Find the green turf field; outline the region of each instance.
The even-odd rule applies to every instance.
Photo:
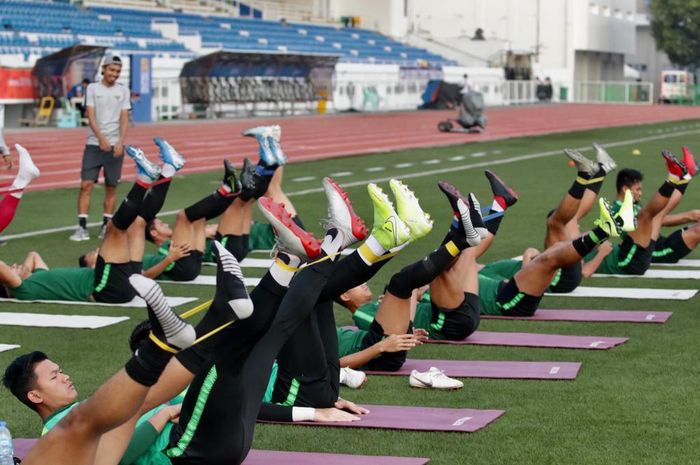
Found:
[[[696,463],[699,446],[697,412],[700,408],[697,359],[700,353],[698,297],[688,301],[639,301],[545,298],[541,308],[633,309],[675,312],[666,325],[501,321],[483,321],[479,329],[598,336],[629,336],[629,342],[608,351],[561,350],[462,346],[423,346],[415,350],[412,357],[449,359],[577,361],[584,363],[576,381],[518,381],[466,379],[464,389],[450,393],[409,389],[407,378],[373,377],[361,392],[343,388],[341,395],[356,402],[507,410],[505,416],[476,434],[402,432],[263,425],[257,428],[255,448],[430,457],[434,465],[527,463],[540,464]],[[621,128],[363,156],[289,165],[285,170],[285,187],[308,228],[320,233],[318,220],[326,214],[319,178],[332,173],[347,190],[358,212],[371,224],[371,207],[364,185],[374,179],[387,188],[390,176],[404,179],[436,221],[433,232],[389,263],[371,283],[374,292],[381,290],[391,274],[435,247],[443,236],[451,216],[449,206],[435,186],[440,178],[456,184],[463,192],[474,191],[485,206],[490,202],[490,191],[482,169],[491,168],[519,192],[522,200],[506,213],[497,240],[484,261],[518,255],[525,247],[542,245],[546,215],[570,185],[575,173],[559,149],[566,147],[588,148],[593,140],[606,145],[621,167],[636,167],[646,174],[644,199],[648,199],[665,177],[665,165],[659,154],[666,147],[678,154],[683,143],[700,152],[700,120],[660,125]],[[132,320],[104,329],[90,330],[32,329],[0,326],[0,342],[20,344],[23,348],[0,354],[0,367],[25,351],[42,350],[61,364],[85,398],[128,358],[127,337],[133,325],[145,315],[143,310],[63,305],[3,304],[2,311],[130,316]],[[74,224],[76,189],[26,194],[16,218],[6,235]],[[68,231],[10,241],[0,252],[5,262],[19,261],[28,250],[38,250],[51,266],[74,266],[80,253],[98,246],[97,240],[78,244],[67,241]],[[189,175],[174,180],[164,211],[179,209],[216,188],[219,173]],[[15,437],[35,437],[40,431],[39,419],[4,390],[0,390],[0,419],[6,419]],[[588,285],[671,288],[698,288],[697,280],[592,279]],[[168,295],[210,298],[211,288],[170,284],[163,287]],[[700,186],[691,186],[679,209],[697,208],[700,204]],[[98,220],[102,191],[96,190],[91,221]],[[614,178],[605,182],[602,195],[614,198]],[[336,313],[340,325],[351,321],[339,308]],[[593,217],[583,222],[582,229],[591,225]],[[641,149],[641,156],[631,155],[634,148]],[[700,258],[698,251],[688,258]],[[129,186],[121,186],[121,196]]]

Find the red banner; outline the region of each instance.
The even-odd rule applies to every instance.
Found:
[[[32,68],[0,68],[0,99],[33,99],[37,98],[34,86],[33,87],[31,76]]]

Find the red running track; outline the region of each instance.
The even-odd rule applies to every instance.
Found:
[[[610,127],[700,118],[700,107],[645,105],[646,106],[569,104],[560,105],[494,108],[487,110],[488,128],[483,134],[441,134],[436,130],[437,121],[454,116],[452,111],[423,111],[371,114],[352,114],[265,119],[213,121],[181,121],[140,125],[129,130],[127,142],[155,155],[156,149],[150,140],[155,136],[164,137],[188,159],[185,173],[219,170],[224,156],[238,163],[245,157],[257,158],[257,145],[254,139],[241,137],[241,130],[253,126],[278,123],[283,126],[282,145],[291,162],[423,147],[443,146],[482,141]],[[5,137],[9,144],[20,143],[29,150],[42,172],[41,177],[31,185],[31,190],[77,187],[79,183],[80,163],[86,137],[86,129],[50,129],[6,130]],[[124,166],[124,179],[133,179],[134,165],[126,159]],[[12,176],[8,173],[0,175],[4,185]]]

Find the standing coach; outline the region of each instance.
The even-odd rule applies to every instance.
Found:
[[[130,93],[127,87],[117,83],[122,69],[122,62],[119,56],[107,56],[102,66],[102,81],[88,84],[85,100],[88,122],[88,136],[82,160],[80,191],[78,201],[78,226],[69,239],[73,241],[82,241],[90,239],[87,222],[91,194],[101,169],[104,169],[105,189],[103,223],[98,237],[102,238],[114,210],[116,198],[116,188],[120,180],[124,153],[124,143],[128,126],[128,113],[130,109]]]

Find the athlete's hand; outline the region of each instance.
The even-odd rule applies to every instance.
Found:
[[[417,344],[417,340],[413,334],[394,334],[387,337],[378,343],[381,352],[392,352],[407,351],[413,349]]]
[[[413,333],[414,337],[416,338],[417,344],[417,345],[421,345],[422,344],[429,339],[429,332],[426,330],[422,328],[414,328]]]
[[[169,421],[172,423],[178,423],[182,407],[181,403],[177,404],[169,405],[163,410],[167,410],[169,415]]]
[[[169,250],[168,257],[173,261],[177,260],[184,257],[189,256],[192,249],[189,243],[187,243],[176,245],[171,243]]]
[[[316,408],[315,411],[313,421],[316,422],[349,422],[356,421],[360,420],[360,417],[336,408],[328,408],[322,409]]]
[[[113,155],[115,158],[123,156],[124,152],[124,144],[121,142],[117,142],[117,143],[114,147],[113,151]]]
[[[102,135],[99,139],[99,149],[105,152],[108,152],[112,150],[112,147],[108,140],[103,136]]]
[[[362,415],[368,414],[371,411],[354,403],[345,399],[339,398],[334,404],[337,409],[348,411],[355,414]]]
[[[700,209],[694,209],[687,212],[686,213],[687,219],[686,223],[692,223],[699,222],[700,220]]]
[[[598,247],[598,252],[603,257],[608,255],[612,252],[613,248],[612,244],[611,242],[606,240],[607,241],[602,242]]]

